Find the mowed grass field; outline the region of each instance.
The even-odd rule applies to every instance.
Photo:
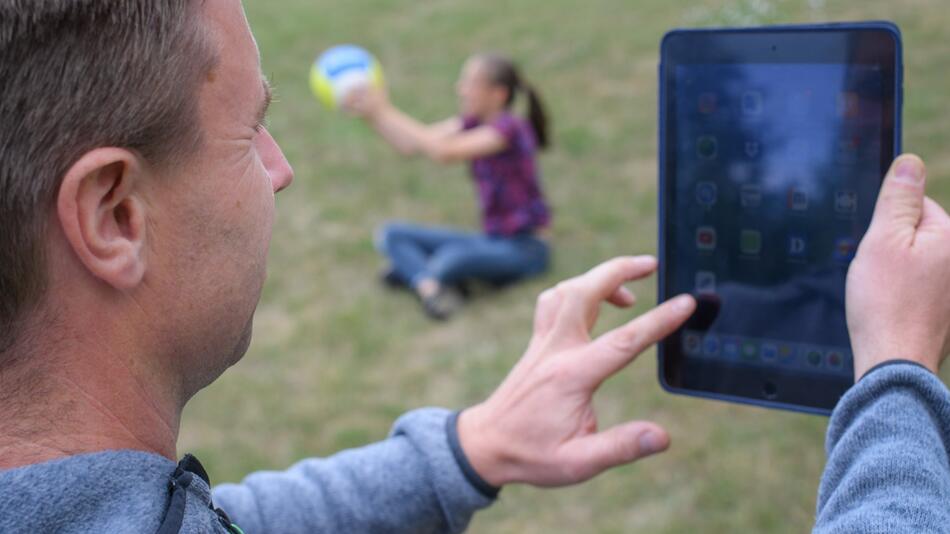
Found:
[[[615,255],[656,252],[656,72],[660,37],[671,27],[882,19],[896,20],[904,31],[906,70],[905,147],[924,156],[930,167],[930,193],[950,208],[950,53],[950,12],[943,0],[629,0],[407,1],[246,0],[248,15],[278,97],[268,124],[296,170],[296,183],[278,198],[279,217],[272,245],[269,280],[256,319],[254,340],[247,357],[192,402],[185,414],[179,452],[196,452],[217,482],[236,481],[251,470],[284,468],[302,457],[321,456],[384,438],[397,415],[421,406],[465,407],[486,397],[520,356],[528,340],[535,297],[545,288]],[[475,197],[465,169],[400,158],[358,122],[322,109],[309,94],[306,75],[317,52],[344,41],[362,44],[376,53],[385,66],[394,102],[424,120],[438,120],[455,112],[453,85],[462,61],[475,50],[499,50],[512,54],[546,97],[554,123],[554,148],[541,159],[545,183],[555,213],[553,270],[544,277],[475,301],[447,325],[425,320],[411,296],[382,290],[375,279],[380,262],[372,246],[373,228],[391,218],[476,228]],[[472,533],[620,532],[805,532],[813,522],[816,489],[823,466],[824,418],[670,396],[657,385],[655,356],[652,350],[604,386],[596,401],[603,426],[634,418],[651,418],[670,429],[673,443],[667,454],[607,473],[584,485],[559,491],[510,486],[493,507],[475,516]],[[634,311],[605,310],[599,332],[648,309],[656,299],[654,279],[632,285],[641,300]]]

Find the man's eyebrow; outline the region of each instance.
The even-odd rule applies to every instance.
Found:
[[[264,92],[264,97],[261,103],[257,117],[257,126],[259,127],[263,125],[269,108],[273,100],[273,89],[266,77],[262,77],[262,85]]]

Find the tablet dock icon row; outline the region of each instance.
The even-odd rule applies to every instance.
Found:
[[[805,370],[812,370],[844,374],[852,372],[852,362],[850,352],[839,347],[827,347],[774,340],[761,339],[685,330],[681,337],[683,353],[689,357],[715,359],[730,362],[764,365],[776,365]]]

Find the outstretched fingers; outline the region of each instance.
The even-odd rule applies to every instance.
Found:
[[[589,378],[598,384],[625,367],[646,349],[674,332],[692,315],[696,308],[696,301],[691,295],[681,295],[663,303],[652,310],[621,326],[600,336],[590,347],[591,351],[584,367],[589,374]]]
[[[557,316],[556,326],[572,330],[579,327],[589,331],[593,326],[601,303],[607,300],[623,302],[629,297],[616,295],[624,283],[646,277],[653,273],[657,267],[657,260],[651,256],[636,256],[615,258],[601,264],[582,275],[559,284],[554,290],[561,295],[561,301]]]

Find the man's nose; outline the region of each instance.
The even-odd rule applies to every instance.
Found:
[[[262,162],[272,181],[273,187],[275,194],[288,187],[292,183],[294,176],[294,172],[291,166],[282,152],[279,146],[267,130],[264,128],[260,135]]]
[[[292,168],[285,158],[282,157],[282,164],[278,169],[270,170],[271,173],[275,194],[290,186],[294,177],[294,172]]]

